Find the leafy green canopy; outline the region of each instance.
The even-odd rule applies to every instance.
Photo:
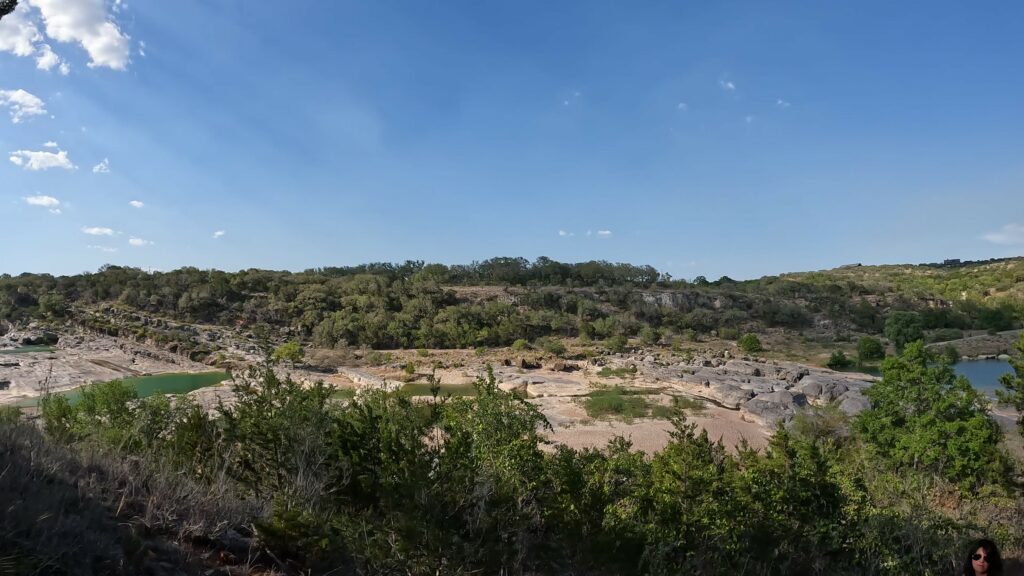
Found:
[[[1006,478],[1007,459],[999,447],[1002,434],[998,424],[987,414],[988,402],[963,376],[957,377],[949,364],[937,363],[919,341],[908,345],[901,356],[886,358],[881,367],[883,378],[865,391],[873,406],[859,415],[854,424],[880,456],[898,466],[929,471],[967,487],[993,482]]]
[[[900,352],[908,343],[923,339],[923,326],[920,315],[914,312],[900,311],[892,313],[886,320],[885,325],[884,334],[894,345]]]

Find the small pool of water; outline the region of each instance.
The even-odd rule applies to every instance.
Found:
[[[124,378],[124,382],[134,386],[139,398],[143,398],[159,394],[184,394],[202,388],[218,384],[230,378],[228,372],[205,372],[201,373],[173,373],[147,376]],[[70,402],[75,403],[81,398],[80,387],[60,393],[68,398]],[[20,407],[38,407],[39,397],[19,401],[16,405]]]
[[[34,352],[53,352],[57,350],[54,346],[46,345],[29,345],[11,349],[0,350],[0,355],[29,353]]]
[[[1013,372],[1013,368],[1007,360],[987,359],[985,360],[968,360],[957,362],[953,367],[957,375],[963,375],[970,381],[973,387],[990,395],[994,391],[1002,388],[999,381],[1001,375]]]

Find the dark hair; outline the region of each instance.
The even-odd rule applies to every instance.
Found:
[[[992,576],[1001,576],[1003,572],[1003,568],[1002,561],[997,546],[993,541],[986,539],[979,539],[972,542],[966,553],[966,558],[964,563],[963,572],[963,576],[976,576],[972,564],[972,556],[979,548],[983,549],[987,557],[989,568],[988,574]]]

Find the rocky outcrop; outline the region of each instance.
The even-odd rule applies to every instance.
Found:
[[[30,328],[24,330],[16,331],[12,331],[4,335],[0,341],[0,348],[15,348],[19,346],[25,346],[46,345],[51,346],[55,345],[59,342],[60,338],[58,334],[52,331],[34,328]]]
[[[750,419],[770,426],[791,421],[800,408],[807,405],[821,405],[836,402],[844,412],[854,414],[871,406],[862,393],[876,378],[864,374],[844,373],[787,362],[767,360],[749,357],[727,358],[724,352],[709,351],[694,357],[691,361],[670,366],[660,365],[645,358],[617,358],[618,363],[635,365],[639,373],[665,384],[670,388],[665,392],[699,397],[729,409],[739,410]]]
[[[359,390],[372,389],[381,389],[389,392],[398,390],[403,386],[403,382],[395,380],[388,380],[382,377],[354,368],[340,367],[337,372],[346,377],[356,384]]]

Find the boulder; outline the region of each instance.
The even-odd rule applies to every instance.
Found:
[[[852,416],[870,408],[870,401],[859,392],[855,391],[849,391],[842,396],[839,400],[839,408],[848,415]]]
[[[795,413],[795,406],[790,399],[790,403],[771,401],[763,397],[769,395],[761,395],[750,400],[743,405],[743,409],[757,420],[766,426],[772,427],[780,422],[785,423],[791,420]]]
[[[753,392],[732,384],[717,382],[707,384],[707,389],[709,398],[730,409],[739,409],[746,402],[754,396]]]
[[[590,393],[591,389],[587,384],[567,381],[541,381],[539,382],[531,382],[526,385],[526,391],[529,397],[533,398],[540,397],[573,397],[584,396]]]
[[[816,399],[822,394],[823,388],[821,383],[816,381],[812,381],[799,384],[796,389],[807,397],[810,398]]]

